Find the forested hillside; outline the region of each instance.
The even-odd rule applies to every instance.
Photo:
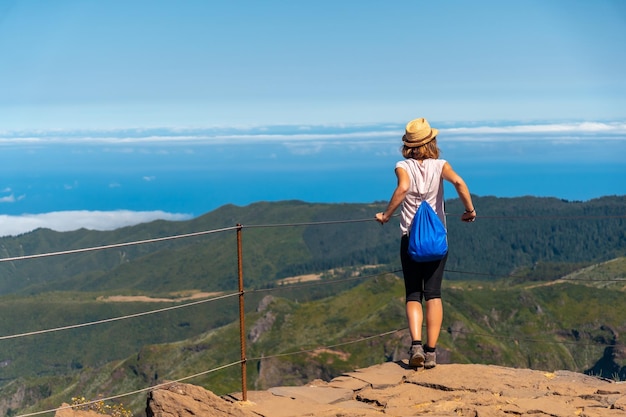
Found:
[[[381,227],[373,219],[374,214],[384,208],[384,203],[364,204],[314,204],[295,201],[272,203],[258,203],[243,207],[228,205],[190,221],[178,222],[158,221],[108,232],[82,230],[62,233],[42,229],[21,236],[0,238],[0,255],[5,258],[131,242],[243,225],[243,253],[246,287],[271,286],[277,279],[308,273],[319,273],[331,268],[364,265],[398,265],[398,218]],[[447,206],[450,249],[448,270],[461,271],[463,275],[450,273],[447,279],[489,279],[490,275],[501,276],[542,263],[594,263],[622,255],[626,252],[626,197],[607,197],[586,202],[570,202],[549,198],[516,198],[474,197],[479,216],[475,223],[467,224],[457,220],[463,210],[458,200],[449,200]],[[236,236],[233,230],[195,237],[67,255],[0,263],[0,294],[18,293],[31,294],[54,290],[141,292],[155,294],[191,289],[211,291],[235,289],[237,280]]]

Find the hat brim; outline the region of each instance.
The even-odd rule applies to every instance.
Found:
[[[422,146],[430,142],[436,138],[438,134],[438,129],[434,128],[431,128],[431,131],[429,137],[427,137],[419,141],[411,142],[406,141],[406,135],[407,134],[403,135],[402,140],[405,146],[411,148]]]

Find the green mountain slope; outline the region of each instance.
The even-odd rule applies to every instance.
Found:
[[[9,335],[100,320],[181,304],[176,302],[108,302],[100,298],[115,295],[143,295],[175,297],[199,291],[233,294],[237,288],[236,235],[234,229],[190,238],[44,258],[0,262],[0,340],[0,409],[11,388],[29,386],[35,398],[47,398],[56,406],[58,387],[75,386],[75,393],[116,392],[123,387],[141,387],[158,380],[185,376],[230,358],[230,351],[213,343],[239,344],[233,333],[237,316],[237,297],[86,328],[4,339]],[[480,218],[471,225],[456,220],[463,210],[458,200],[447,201],[450,253],[446,275],[446,330],[441,344],[450,360],[522,366],[587,370],[598,375],[622,377],[620,330],[624,322],[622,281],[607,281],[604,277],[623,277],[622,260],[600,263],[626,254],[626,197],[610,197],[584,202],[569,202],[547,198],[516,198],[474,197]],[[0,256],[5,258],[129,242],[232,227],[243,223],[243,265],[249,323],[273,322],[250,347],[249,357],[267,357],[280,345],[282,353],[328,345],[327,336],[338,343],[404,326],[401,281],[382,272],[399,271],[397,217],[384,227],[369,219],[385,204],[312,204],[296,201],[236,206],[229,205],[187,222],[153,222],[108,232],[80,231],[59,233],[44,229],[16,237],[0,239]],[[249,368],[250,378],[259,387],[277,383],[289,384],[395,358],[405,346],[400,333],[380,341],[373,339],[366,349],[318,351],[306,359],[268,358]],[[232,375],[199,378],[212,389],[234,391],[239,383],[236,370]],[[305,274],[322,274],[324,285],[279,286],[280,279]],[[273,295],[272,318],[254,310],[266,294]],[[369,290],[367,278],[356,279],[361,274],[371,275],[371,280],[383,280],[386,284]],[[178,345],[186,359],[166,359]],[[372,307],[372,315],[360,309],[361,304]],[[116,378],[103,385],[111,371]],[[285,374],[294,376],[292,380],[279,380]],[[311,344],[302,345],[301,333]]]
[[[550,371],[567,369],[615,379],[626,379],[626,348],[619,335],[626,331],[625,275],[626,259],[598,265],[589,272],[579,271],[577,280],[511,285],[504,281],[492,283],[468,282],[447,282],[444,289],[445,316],[439,354],[443,362],[493,364]],[[361,283],[334,296],[307,302],[299,302],[274,295],[263,296],[246,317],[247,370],[248,389],[263,389],[278,385],[296,385],[318,378],[328,379],[357,368],[400,358],[409,344],[405,323],[402,281],[394,275],[383,274],[360,279]],[[93,398],[141,389],[160,382],[188,377],[230,364],[236,364],[189,380],[220,394],[241,391],[238,321],[186,340],[168,344],[148,345],[126,359],[91,368],[82,369],[61,377],[18,380],[0,389],[0,398],[7,398],[19,391],[29,393],[32,406],[24,410],[52,408],[74,396]],[[146,395],[136,395],[124,401],[140,413]],[[598,273],[622,287],[596,287],[593,282]],[[321,281],[320,285],[333,287],[336,283]],[[47,392],[46,398],[35,401],[42,392]]]

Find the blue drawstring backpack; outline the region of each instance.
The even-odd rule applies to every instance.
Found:
[[[428,202],[422,201],[417,210],[410,228],[408,253],[415,262],[426,262],[440,260],[448,253],[447,233],[445,227],[433,209]]]
[[[444,225],[431,206],[428,202],[424,200],[418,190],[418,194],[421,201],[412,222],[409,234],[409,241],[408,254],[415,262],[423,262],[436,261],[441,259],[448,253],[447,231]],[[431,186],[434,178],[431,179]],[[417,181],[415,181],[416,186],[417,188]]]

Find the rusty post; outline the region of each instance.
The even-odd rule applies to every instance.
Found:
[[[242,230],[243,226],[241,224],[237,224],[237,241],[238,263],[239,298],[239,308],[240,330],[241,362],[242,384],[242,401],[247,401],[247,368],[246,364],[247,360],[246,355],[245,326],[244,292],[243,275],[243,265],[242,258],[243,254],[242,247]]]

